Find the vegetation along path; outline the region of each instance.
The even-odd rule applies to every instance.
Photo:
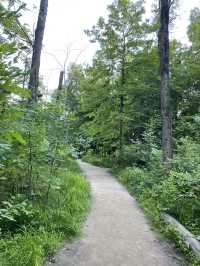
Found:
[[[91,184],[93,201],[91,211],[87,220],[84,231],[84,235],[82,239],[74,241],[72,244],[68,244],[61,250],[57,256],[55,265],[60,266],[77,266],[81,265],[88,266],[158,266],[156,265],[167,266],[180,265],[175,254],[166,243],[163,243],[151,230],[141,210],[138,206],[136,202],[128,193],[122,185],[104,169],[87,164],[89,163],[80,162],[80,166],[87,177]]]

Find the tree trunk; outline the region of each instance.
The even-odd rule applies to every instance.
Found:
[[[125,73],[124,64],[122,64],[121,83],[122,89],[121,87],[122,92],[120,96],[120,149],[121,153],[123,152],[124,136],[124,121],[123,117],[124,113],[124,97],[123,93],[125,81]]]
[[[29,151],[28,166],[28,180],[27,195],[29,199],[31,199],[33,192],[33,175],[32,177],[33,173],[32,174],[33,170],[33,159],[32,146],[31,133],[32,132],[28,131],[28,147]]]
[[[35,38],[33,46],[33,51],[31,67],[29,84],[29,88],[31,91],[31,102],[37,102],[38,98],[38,94],[39,76],[40,63],[42,47],[45,27],[47,14],[48,6],[48,0],[41,0],[40,4],[40,8],[37,25],[35,32]]]
[[[61,91],[63,87],[64,75],[64,71],[60,71],[59,80],[58,89],[56,99],[59,100],[60,95],[60,91]]]
[[[62,71],[60,72],[59,81],[58,90],[62,90],[64,78],[64,71]]]
[[[123,138],[124,133],[123,128],[123,119],[122,115],[123,117],[124,107],[124,97],[122,94],[120,97],[120,150],[122,153],[123,149],[123,141],[124,143]]]
[[[124,87],[126,80],[125,65],[126,47],[126,42],[124,32],[123,34],[123,51],[121,65],[121,87],[120,104],[120,149],[121,155],[123,154],[124,136],[124,109],[125,105],[124,100]]]
[[[169,13],[170,9],[169,0],[160,0],[160,22],[159,41],[160,63],[160,73],[161,83],[160,87],[161,93],[161,103],[162,125],[162,135],[163,157],[163,161],[168,170],[170,167],[170,161],[172,158],[172,122],[171,103],[169,84]]]

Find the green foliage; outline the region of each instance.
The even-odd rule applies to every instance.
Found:
[[[88,151],[87,154],[82,157],[83,160],[89,163],[93,164],[97,166],[102,166],[106,168],[113,168],[114,166],[114,162],[109,156],[105,157],[98,156],[91,151]]]
[[[30,214],[34,213],[29,224],[23,224],[27,226],[17,234],[14,234],[11,238],[5,235],[0,242],[0,265],[16,266],[29,265],[43,265],[45,258],[53,256],[59,245],[62,240],[69,238],[80,232],[82,222],[89,207],[90,199],[90,191],[89,186],[85,179],[79,173],[77,165],[74,161],[69,160],[68,169],[64,168],[60,168],[56,175],[57,182],[57,186],[52,186],[48,196],[48,203],[44,202],[43,200],[36,204],[36,201],[30,212],[26,208],[23,202],[20,204],[12,206],[9,205],[9,210],[12,215],[14,211],[15,216],[22,218],[20,214],[24,215],[24,212],[30,218]],[[48,173],[45,173],[45,178],[48,179]],[[23,207],[19,209],[20,205]]]
[[[89,186],[83,177],[79,175],[80,170],[72,158],[74,152],[69,143],[64,113],[65,111],[64,104],[53,101],[50,103],[41,103],[31,109],[22,103],[17,102],[11,106],[9,102],[5,104],[6,111],[3,116],[1,136],[0,154],[2,159],[0,171],[1,177],[1,191],[0,226],[2,234],[2,243],[0,264],[5,265],[42,265],[44,261],[44,256],[52,256],[60,241],[73,236],[79,232],[86,212],[89,206]],[[21,194],[21,198],[16,198],[16,193]]]
[[[21,234],[16,235],[10,239],[2,239],[0,243],[1,244],[0,253],[1,254],[0,265],[11,266],[31,265],[29,266],[43,265],[45,256],[49,256],[53,255],[56,248],[58,247],[59,243],[62,239],[62,235],[54,232],[49,232],[41,228],[36,232],[33,230],[26,231]]]
[[[46,258],[53,256],[61,241],[80,232],[81,225],[89,205],[89,186],[84,178],[80,175],[80,171],[74,158],[76,154],[70,140],[73,136],[70,131],[70,120],[67,116],[66,105],[66,95],[61,95],[59,102],[57,95],[52,97],[51,102],[46,103],[41,100],[37,105],[30,105],[27,100],[31,93],[27,89],[27,78],[29,70],[29,59],[32,43],[27,27],[20,23],[20,18],[26,7],[21,0],[16,1],[9,1],[9,5],[0,3],[0,23],[1,27],[0,54],[0,178],[0,265],[5,266],[30,266],[43,265]]]
[[[88,207],[89,203],[88,197],[89,193],[89,189],[88,185],[84,179],[74,172],[67,172],[67,168],[65,173],[64,171],[60,173],[60,183],[56,186],[52,186],[52,191],[49,196],[49,203],[50,209],[47,213],[45,210],[41,210],[39,217],[40,217],[41,221],[40,223],[45,223],[44,226],[51,227],[52,230],[58,231],[62,231],[65,235],[70,236],[75,234],[80,231],[80,227],[82,219]]]
[[[67,80],[63,89],[54,93],[50,102],[46,103],[41,99],[37,105],[29,105],[27,100],[30,94],[26,87],[29,70],[29,54],[31,54],[32,39],[26,26],[19,21],[26,8],[22,0],[11,0],[8,5],[0,3],[0,148],[0,226],[1,230],[0,251],[0,266],[42,265],[45,256],[52,256],[60,241],[65,237],[71,237],[80,231],[81,222],[89,205],[89,191],[88,184],[80,175],[80,171],[72,158],[82,157],[89,162],[112,169],[119,176],[119,180],[125,184],[130,192],[136,196],[149,216],[161,228],[160,212],[166,211],[173,215],[196,235],[199,236],[200,216],[200,178],[200,152],[199,139],[200,135],[199,102],[200,73],[199,62],[200,11],[196,7],[191,13],[188,36],[192,45],[187,47],[176,40],[170,40],[170,84],[172,96],[174,149],[175,153],[170,174],[165,172],[162,165],[161,140],[161,126],[159,81],[159,60],[156,33],[158,28],[157,15],[152,21],[146,21],[143,1],[118,0],[109,5],[107,20],[101,17],[91,30],[86,31],[91,41],[99,44],[99,48],[90,67],[73,64],[69,66]],[[178,236],[169,228],[168,233],[177,242],[181,242]],[[123,147],[120,147],[121,136],[123,140]]]
[[[22,15],[22,13],[25,9],[25,5],[20,1],[15,1],[15,5],[10,5],[8,9],[5,4],[0,3],[0,23],[1,27],[0,56],[0,102],[6,103],[11,94],[19,95],[23,98],[28,96],[29,92],[21,88],[23,83],[24,75],[23,71],[19,67],[19,63],[22,64],[25,60],[30,52],[30,47],[31,43],[28,30],[25,25],[20,23],[19,19]]]
[[[78,131],[76,134],[79,139],[83,139],[90,146],[84,147],[75,141],[76,148],[83,152],[88,148],[103,156],[115,153],[119,149],[120,135],[120,125],[123,120],[123,128],[124,142],[129,145],[131,143],[133,131],[137,131],[134,137],[134,140],[143,133],[145,124],[149,122],[149,118],[156,112],[149,112],[149,97],[151,97],[154,106],[159,107],[159,95],[156,89],[158,82],[158,77],[154,74],[157,70],[158,56],[150,32],[150,28],[148,24],[144,19],[144,12],[143,1],[131,2],[133,1],[116,1],[108,7],[108,20],[100,17],[95,27],[86,31],[92,42],[99,42],[100,48],[96,54],[91,67],[85,67],[84,69],[74,65],[70,66],[66,91],[69,95],[67,106],[69,112],[73,118],[71,125],[71,132]],[[124,99],[124,111],[120,110],[120,100],[122,96]],[[151,75],[151,79],[147,78],[147,71]],[[144,70],[140,71],[138,65],[140,65]],[[138,121],[144,123],[138,126]],[[134,101],[137,97],[138,101]],[[143,105],[143,110],[140,109]]]
[[[174,157],[173,162],[173,167],[177,170],[182,172],[195,173],[199,168],[200,161],[199,157],[200,153],[200,147],[199,143],[195,142],[190,138],[186,137],[187,138],[181,138],[177,146],[177,153]]]
[[[165,211],[172,214],[175,217],[182,223],[187,226],[192,227],[195,223],[198,229],[199,226],[200,218],[198,214],[200,209],[199,200],[199,187],[200,181],[197,177],[197,179],[189,174],[183,173],[178,173],[172,171],[169,177],[158,185],[155,185],[152,191],[152,197],[159,198],[160,203],[160,208]]]
[[[165,226],[164,231],[165,236],[172,241],[175,245],[175,247],[179,249],[184,254],[187,261],[186,262],[193,266],[198,266],[200,264],[200,260],[193,254],[191,250],[189,250],[187,245],[185,243],[182,238],[179,234],[174,227],[175,226],[167,225],[169,226]]]
[[[7,230],[13,231],[17,228],[21,227],[24,225],[28,224],[32,219],[34,215],[33,207],[30,202],[27,201],[22,199],[19,194],[18,196],[12,196],[10,200],[8,201],[3,201],[2,204],[2,208],[0,208],[0,227],[1,231],[9,231]]]
[[[197,156],[198,152],[198,148],[196,145],[196,149],[192,149],[191,141],[185,139],[183,144],[178,147],[179,152],[175,157],[172,163],[173,167],[169,175],[166,175],[161,166],[161,160],[157,160],[157,153],[155,157],[154,150],[148,168],[128,167],[122,170],[118,173],[119,177],[119,180],[126,184],[129,190],[135,194],[141,201],[146,203],[150,202],[150,206],[154,203],[154,207],[161,212],[164,211],[177,218],[180,222],[184,224],[191,230],[198,235],[200,234],[199,230],[200,216],[199,218],[200,204],[199,199],[200,193],[199,164],[198,162],[199,156]]]
[[[192,43],[194,48],[197,49],[199,49],[200,47],[199,39],[200,35],[200,9],[198,8],[194,8],[191,12],[190,18],[191,24],[189,26],[188,30],[188,34],[189,38]]]
[[[134,167],[135,168],[129,167],[119,172],[119,180],[125,184],[126,184],[129,190],[129,191],[134,190],[135,193],[139,194],[143,192],[144,187],[149,186],[145,183],[150,183],[148,176],[146,172],[140,168]]]

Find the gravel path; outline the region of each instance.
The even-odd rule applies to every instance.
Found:
[[[93,201],[91,210],[84,229],[82,239],[76,240],[72,243],[68,243],[59,253],[56,258],[55,266],[168,266],[183,265],[175,254],[168,245],[159,239],[159,238],[150,228],[143,213],[135,201],[121,184],[104,169],[90,165],[86,163],[80,162],[80,167],[88,179],[91,184]]]

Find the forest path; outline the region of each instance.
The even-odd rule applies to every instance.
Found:
[[[82,170],[91,184],[92,192],[92,207],[84,228],[82,239],[78,239],[66,245],[59,253],[56,258],[55,266],[166,266],[183,265],[177,258],[177,256],[167,244],[160,240],[156,234],[151,229],[142,211],[136,202],[128,193],[124,187],[110,174],[106,170],[80,161],[79,163]]]

